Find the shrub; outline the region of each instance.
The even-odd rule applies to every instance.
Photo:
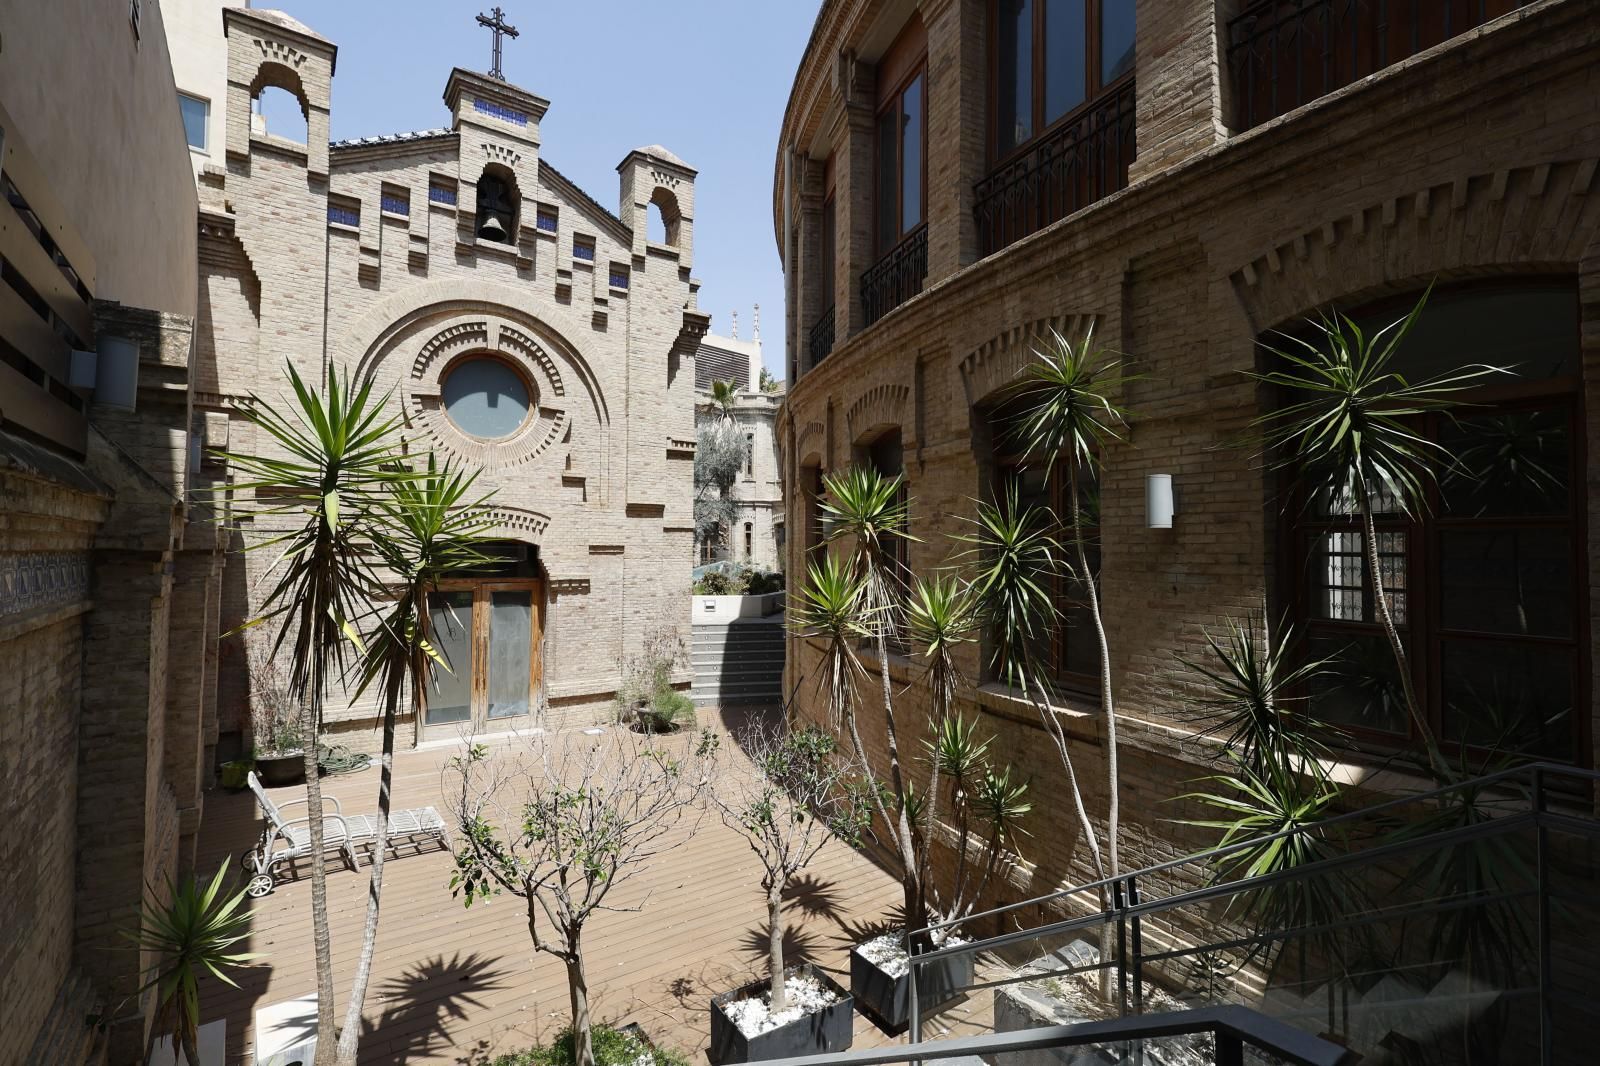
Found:
[[[596,1066],[636,1066],[647,1057],[657,1066],[688,1066],[687,1057],[678,1052],[654,1048],[635,1037],[608,1025],[598,1024],[591,1028]],[[490,1066],[574,1066],[574,1038],[570,1026],[562,1029],[551,1046],[536,1046],[522,1051],[503,1054],[492,1060]]]
[[[714,570],[705,574],[695,585],[695,593],[699,595],[721,596],[742,594],[744,582],[741,575],[731,575],[719,570]]]

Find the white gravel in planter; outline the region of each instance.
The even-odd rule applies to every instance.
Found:
[[[816,1013],[838,1001],[838,995],[814,977],[790,974],[785,983],[788,1006],[776,1014],[770,1013],[770,989],[762,992],[759,996],[736,1001],[724,1006],[723,1010],[747,1038],[771,1031],[805,1016]]]
[[[856,949],[865,959],[892,978],[898,978],[907,974],[910,967],[909,956],[904,945],[902,932],[892,932],[875,937],[858,945]],[[944,930],[936,930],[930,936],[935,949],[971,942],[968,938],[948,933]]]

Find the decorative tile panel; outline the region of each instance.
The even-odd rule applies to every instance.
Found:
[[[504,106],[491,101],[474,98],[474,109],[480,112],[520,126],[527,126],[529,119],[525,113]]]
[[[88,552],[37,552],[33,553],[0,553],[0,617],[8,617],[40,608],[59,606],[88,598],[90,565]]]

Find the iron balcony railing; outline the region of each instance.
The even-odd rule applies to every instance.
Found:
[[[927,227],[925,222],[905,237],[881,259],[862,274],[861,293],[866,324],[870,325],[902,303],[921,292],[926,275],[928,246]]]
[[[808,346],[810,365],[814,366],[820,363],[832,351],[835,341],[835,308],[831,304],[810,328]]]
[[[1003,1064],[1036,1059],[1023,1053],[1074,1048],[1086,1049],[1086,1055],[1047,1056],[1042,1060],[1076,1063],[1124,1061],[1107,1057],[1109,1049],[1128,1049],[1134,1057],[1150,1053],[1146,1061],[1157,1062],[1161,1046],[1175,1038],[1204,1035],[1211,1038],[1210,1062],[1218,1066],[1243,1066],[1247,1046],[1267,1058],[1253,1057],[1252,1062],[1286,1063],[1295,1066],[1351,1066],[1359,1057],[1349,1050],[1242,1007],[1212,1007],[1139,1017],[1042,1027],[991,1035],[959,1037],[943,1040],[767,1061],[763,1066],[882,1066],[957,1058]]]
[[[1136,97],[1133,78],[1129,78],[1086,107],[1076,119],[1066,122],[1044,136],[1024,155],[998,168],[975,186],[975,212],[981,255],[991,254],[1126,186],[1130,164],[1135,156]]]
[[[1373,1062],[1402,1062],[1410,1045],[1456,1050],[1427,1060],[1443,1064],[1509,1061],[1549,1064],[1578,1063],[1600,1036],[1589,998],[1600,977],[1592,932],[1600,923],[1600,825],[1593,817],[1592,798],[1600,773],[1540,762],[1356,810],[1330,819],[935,925],[910,937],[913,977],[908,986],[913,1041],[940,1000],[1084,977],[1111,991],[1111,1013],[1138,1015],[1176,999],[1187,1005],[1248,1005],[1293,1026],[1334,1036]],[[1236,881],[1221,876],[1232,860],[1299,839],[1328,858]],[[1028,916],[1052,912],[1074,916],[1043,924],[1028,924]]]
[[[1237,103],[1236,128],[1251,128],[1526,4],[1533,0],[1256,0],[1228,22],[1228,54]]]

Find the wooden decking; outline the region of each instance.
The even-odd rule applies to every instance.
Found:
[[[384,903],[371,989],[366,1002],[362,1062],[482,1065],[500,1053],[549,1040],[566,1022],[568,1007],[564,970],[555,958],[533,952],[522,901],[505,895],[467,909],[449,891],[452,857],[440,848],[414,854],[403,848],[385,867]],[[753,979],[762,972],[767,931],[757,862],[743,838],[711,816],[674,831],[679,840],[634,879],[618,887],[609,903],[640,911],[598,914],[585,932],[587,968],[596,1018],[637,1023],[656,1041],[705,1062],[710,996]],[[308,880],[303,873],[253,905],[254,931],[247,949],[267,956],[238,974],[239,989],[204,980],[203,1019],[227,1018],[229,1063],[253,1064],[252,1018],[259,1008],[315,992]],[[790,888],[789,959],[810,959],[848,986],[848,947],[897,909],[899,883],[870,859],[834,841]],[[358,953],[369,874],[330,860],[329,886],[335,977],[341,1015]],[[201,871],[252,846],[262,825],[250,795],[219,792],[208,794],[198,859]],[[395,807],[433,805],[444,811],[440,772],[458,747],[404,753],[396,758]],[[368,813],[376,807],[377,771],[324,779],[324,789],[352,813]],[[988,1024],[987,1004],[955,1003],[938,1021],[953,1036]],[[857,1015],[856,1047],[878,1045],[893,1040]],[[727,727],[721,712],[701,711],[703,723]]]

